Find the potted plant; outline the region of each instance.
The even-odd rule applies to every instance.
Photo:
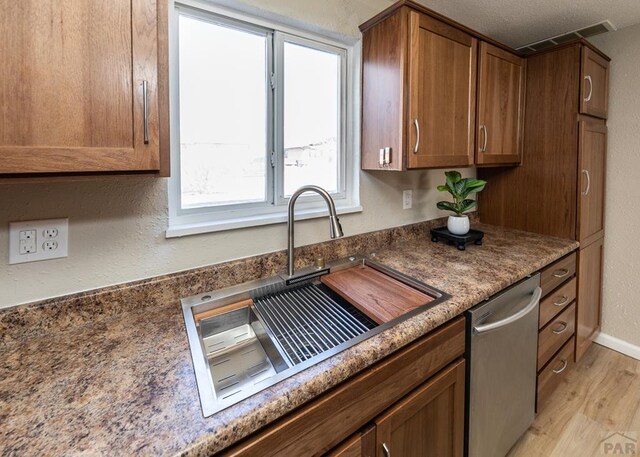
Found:
[[[445,171],[446,181],[445,185],[440,185],[436,188],[441,192],[449,192],[453,198],[454,202],[444,201],[437,202],[437,208],[441,210],[446,210],[455,213],[449,216],[447,226],[450,233],[457,235],[464,235],[468,233],[470,229],[470,225],[468,217],[465,213],[476,206],[476,201],[467,198],[470,194],[482,191],[486,185],[486,181],[470,178],[462,178],[460,173],[456,171]]]

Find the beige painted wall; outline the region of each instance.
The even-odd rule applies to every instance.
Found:
[[[166,179],[128,178],[45,184],[0,184],[0,308],[26,302],[163,274],[286,248],[286,226],[282,224],[172,239],[164,238],[168,220]],[[364,212],[341,217],[345,235],[351,235],[439,217],[445,214],[435,209],[435,202],[440,198],[434,187],[443,181],[442,170],[422,172],[394,173],[361,173],[361,202]],[[8,266],[8,222],[54,217],[70,217],[69,258]],[[296,0],[251,0],[255,5],[348,36],[359,37],[357,26],[389,4],[388,0],[300,2]],[[296,232],[297,244],[308,244],[328,240],[328,224],[326,219],[300,222]],[[402,210],[402,192],[406,188],[414,191],[413,210]]]
[[[611,57],[610,96],[608,125],[609,131],[607,161],[607,172],[605,256],[604,279],[603,332],[640,347],[640,245],[637,234],[640,223],[640,213],[638,205],[640,198],[640,105],[640,81],[638,77],[640,66],[640,24],[594,38],[590,41]]]

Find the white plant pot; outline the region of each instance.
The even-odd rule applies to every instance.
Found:
[[[470,229],[470,223],[467,215],[458,216],[452,215],[448,217],[447,227],[450,233],[457,235],[464,235],[468,233]]]

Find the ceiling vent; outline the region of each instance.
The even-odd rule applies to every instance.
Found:
[[[605,20],[596,24],[546,39],[523,46],[516,49],[524,54],[529,54],[556,46],[565,43],[582,38],[586,38],[597,35],[616,30],[616,28],[609,20]]]

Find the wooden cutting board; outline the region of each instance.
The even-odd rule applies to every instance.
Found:
[[[324,275],[320,278],[322,282],[354,306],[362,311],[379,324],[387,322],[416,308],[434,300],[434,298],[419,291],[368,266],[359,266]]]

